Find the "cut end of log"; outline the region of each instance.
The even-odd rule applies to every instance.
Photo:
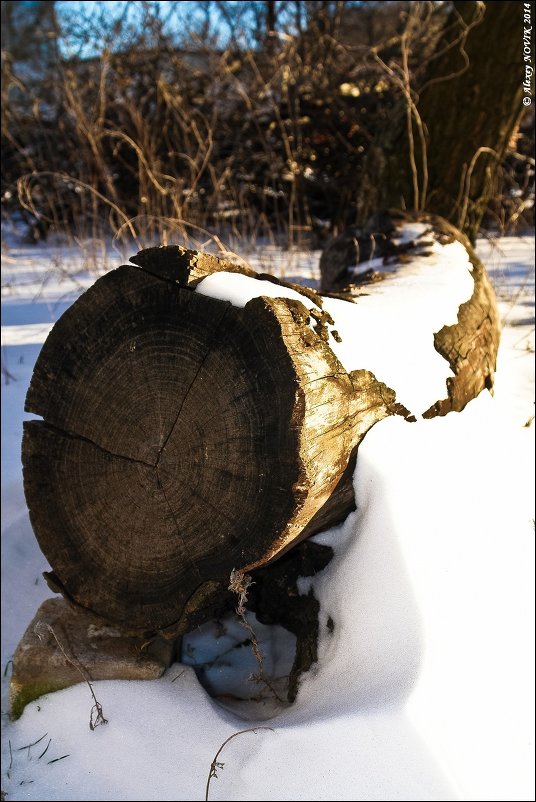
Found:
[[[139,266],[123,266],[102,277],[58,321],[41,351],[27,396],[26,409],[44,420],[25,422],[23,446],[24,486],[32,524],[41,547],[53,569],[53,583],[70,601],[121,626],[126,631],[166,631],[171,637],[192,627],[205,607],[223,604],[231,570],[251,571],[275,559],[303,537],[308,525],[323,508],[340,520],[340,509],[331,500],[361,437],[378,420],[392,413],[393,394],[366,371],[350,376],[331,351],[322,332],[310,327],[310,310],[299,301],[269,297],[255,297],[242,308],[192,291],[210,271],[250,274],[249,270],[209,255],[174,247],[149,249],[133,258]],[[304,303],[315,303],[306,292]]]

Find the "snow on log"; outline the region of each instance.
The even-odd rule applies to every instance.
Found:
[[[324,306],[336,319],[343,342],[332,348],[348,370],[363,364],[396,391],[397,399],[417,416],[431,417],[461,410],[485,388],[492,389],[500,334],[495,294],[484,267],[465,236],[445,220],[434,215],[391,212],[377,216],[364,229],[350,229],[329,243],[320,258],[321,289],[332,296],[325,299]],[[352,300],[352,306],[339,299]]]
[[[421,413],[424,398],[429,416],[458,407],[480,388],[467,367],[473,363],[465,348],[465,325],[473,342],[473,316],[463,304],[472,303],[480,273],[469,264],[462,246],[439,266],[425,256],[400,271],[352,302],[322,297],[308,289],[289,284],[213,256],[173,246],[143,250],[127,264],[100,278],[57,322],[38,357],[25,408],[43,419],[24,423],[23,458],[25,493],[36,537],[53,570],[48,583],[68,599],[128,631],[181,634],[211,616],[226,597],[231,572],[243,574],[265,566],[309,535],[340,520],[353,508],[352,475],[357,448],[368,429],[387,415]],[[414,306],[396,316],[397,303],[411,304],[411,289],[429,281],[425,309]],[[447,274],[433,313],[433,283],[450,270],[457,289],[447,292]],[[443,399],[430,366],[434,358],[443,366]],[[441,242],[427,229],[426,241],[441,263]],[[393,317],[382,316],[382,305],[368,307],[378,289]],[[492,295],[484,292],[489,320],[495,321]],[[392,356],[384,355],[380,332],[387,331]],[[496,340],[491,338],[487,366],[494,365]],[[369,332],[358,330],[361,307]],[[411,375],[398,393],[397,376]],[[447,333],[439,343],[433,339],[436,328]],[[419,393],[404,392],[418,378]],[[425,330],[433,347],[419,345]],[[406,367],[387,367],[404,356]]]

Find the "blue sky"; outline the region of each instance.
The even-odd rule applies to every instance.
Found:
[[[132,0],[107,0],[107,2],[95,2],[95,0],[57,0],[56,9],[60,24],[68,21],[75,24],[89,18],[94,20],[97,24],[100,17],[105,16],[106,28],[109,32],[114,20],[125,19],[134,29],[144,15],[143,4]],[[184,1],[175,3],[168,0],[154,0],[153,5],[159,8],[161,19],[165,22],[164,30],[178,37],[188,38],[188,30],[196,28],[196,24],[202,22],[206,17],[208,11],[211,22],[218,34],[224,37],[228,31],[217,12],[215,3],[209,2],[192,2]],[[80,42],[75,44],[67,39],[59,43],[66,56],[78,54],[87,56],[92,55],[103,46],[112,46],[120,44],[117,40],[108,42],[101,40],[96,42],[94,38],[80,51]]]
[[[144,13],[144,4],[138,0],[109,0],[105,2],[92,0],[56,0],[56,10],[60,24],[67,21],[82,28],[85,20],[89,18],[94,21],[97,27],[85,46],[80,47],[80,41],[70,41],[65,38],[59,44],[65,56],[88,56],[96,54],[105,47],[121,48],[121,40],[110,35],[114,20],[126,19],[134,34],[139,30]],[[217,37],[219,45],[225,46],[229,40],[231,30],[220,10],[217,3],[212,0],[178,0],[151,0],[150,5],[159,9],[165,32],[172,35],[176,42],[186,47],[192,38],[191,34],[200,31],[204,23],[209,22],[211,35]],[[247,44],[254,45],[251,35],[255,27],[256,12],[264,13],[265,4],[258,1],[256,9],[253,3],[235,0],[227,5],[235,17],[240,17],[240,23],[236,28],[235,35],[244,34]],[[289,31],[294,30],[295,12],[281,3],[278,8],[278,25]],[[109,40],[104,39],[104,34],[108,34]],[[103,36],[98,36],[102,30]],[[239,29],[241,24],[244,30]]]

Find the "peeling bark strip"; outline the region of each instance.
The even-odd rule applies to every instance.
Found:
[[[320,519],[324,527],[341,519],[348,510],[349,494],[339,489],[360,439],[377,420],[399,412],[394,393],[365,369],[347,374],[320,332],[309,327],[310,305],[321,308],[321,296],[298,287],[305,303],[282,298],[255,297],[243,309],[192,291],[199,280],[221,269],[256,277],[251,269],[177,247],[144,250],[132,260],[139,266],[122,266],[99,279],[56,323],[39,356],[26,400],[26,410],[44,418],[24,423],[23,458],[25,493],[35,534],[53,570],[47,580],[70,601],[131,632],[163,632],[171,638],[207,619],[226,603],[231,569],[247,572],[267,564],[310,533]]]
[[[484,267],[467,241],[466,245],[473,265],[473,274],[475,285],[472,298],[460,307],[457,324],[443,328],[433,336],[435,348],[449,363],[454,376],[447,380],[447,397],[435,404],[423,414],[424,419],[445,415],[451,411],[460,411],[485,388],[491,390],[493,386],[497,355],[500,338],[500,325],[494,290]]]

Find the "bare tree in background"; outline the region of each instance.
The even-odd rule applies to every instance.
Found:
[[[428,58],[419,81],[413,84],[409,65],[412,35],[429,12],[425,4],[415,3],[409,13],[407,27],[400,41],[401,57],[398,64],[386,62],[377,51],[374,56],[392,83],[401,90],[395,124],[378,138],[382,152],[381,168],[375,175],[379,205],[429,211],[443,216],[456,224],[474,241],[493,193],[497,191],[496,180],[509,144],[516,132],[523,114],[520,48],[523,36],[523,20],[520,3],[515,2],[454,2],[434,51]]]

